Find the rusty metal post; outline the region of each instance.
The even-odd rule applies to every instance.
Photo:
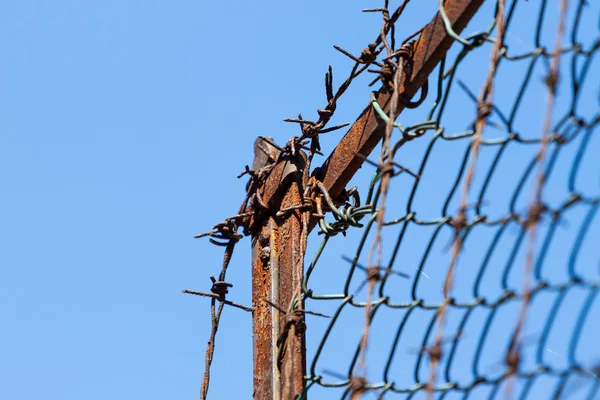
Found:
[[[278,365],[278,340],[289,317],[262,300],[268,300],[288,312],[294,298],[299,298],[303,271],[302,224],[300,211],[296,209],[278,217],[276,211],[302,203],[301,180],[296,179],[304,166],[300,158],[283,157],[272,169],[259,191],[263,202],[268,208],[252,230],[252,280],[253,302],[254,378],[254,398],[262,400],[291,400],[301,392],[306,367],[304,334],[293,330],[286,341],[288,346],[280,369]],[[333,198],[337,198],[383,136],[385,126],[369,104],[324,163],[314,174],[323,184]],[[454,40],[447,32],[440,15],[436,15],[424,29],[414,47],[412,77],[400,91],[404,98],[411,98],[426,82],[429,75],[445,55]],[[481,5],[484,0],[446,0],[444,7],[449,23],[458,35]],[[379,104],[388,112],[390,95],[383,87],[376,95]],[[265,161],[264,151],[256,150],[254,169],[258,169]],[[309,231],[317,222],[313,217],[308,226]]]
[[[302,229],[301,212],[296,209],[277,216],[277,211],[301,204],[302,200],[301,179],[306,157],[300,153],[297,158],[283,157],[270,174],[267,182],[258,192],[273,188],[273,193],[266,202],[269,206],[259,221],[253,221],[258,227],[253,231],[252,244],[253,335],[254,345],[254,399],[284,399],[293,398],[302,391],[306,367],[304,334],[296,331],[296,325],[287,325],[288,317],[287,312],[291,310],[292,302],[300,299],[303,270],[304,251],[302,243]],[[264,150],[270,146],[258,142],[255,144],[256,154],[254,169],[264,165]],[[277,342],[285,328],[289,330],[286,341],[279,346]],[[281,308],[283,312],[272,306],[266,300]],[[279,354],[284,347],[286,352]],[[302,309],[302,303],[296,305]],[[263,151],[256,147],[263,146]]]

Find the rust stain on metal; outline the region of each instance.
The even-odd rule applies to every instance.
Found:
[[[279,303],[287,312],[291,311],[291,306],[294,300],[300,298],[302,278],[304,274],[303,265],[304,254],[301,243],[302,227],[301,213],[298,209],[283,216],[278,222],[278,236],[280,240],[279,267]],[[282,364],[281,379],[281,389],[282,399],[292,399],[302,391],[304,374],[306,370],[305,347],[304,334],[299,334],[293,329],[287,337]],[[302,203],[301,189],[297,181],[291,181],[286,193],[282,199],[278,208],[283,209]],[[280,323],[280,332],[283,331],[286,320],[282,317]],[[298,305],[302,309],[302,304]]]
[[[274,240],[276,236],[271,215],[266,217],[260,221],[261,224],[254,233],[252,239],[252,302],[253,310],[252,314],[253,336],[254,388],[253,397],[257,399],[275,399],[274,382],[279,380],[272,367],[275,354],[273,336],[274,320],[271,308],[263,299],[271,300],[273,292],[272,287],[272,282],[274,278],[272,271],[277,269],[274,262],[278,247]],[[257,170],[265,166],[269,161],[267,155],[273,149],[263,141],[257,138],[254,145],[255,154],[253,169]]]
[[[273,357],[271,341],[272,316],[270,306],[261,299],[270,299],[271,293],[271,271],[270,254],[271,250],[269,221],[267,220],[260,231],[252,240],[252,288],[253,324],[254,394],[254,398],[261,399],[273,399],[273,392],[271,384],[273,377],[271,366]]]
[[[287,336],[282,365],[292,365],[287,372],[283,367],[279,371],[277,363],[279,348],[276,343],[285,327],[286,317],[262,299],[268,300],[285,310],[289,309],[294,299],[299,298],[303,273],[303,262],[304,256],[301,244],[302,227],[300,210],[292,210],[281,216],[276,215],[278,210],[298,205],[302,202],[301,185],[300,181],[306,162],[305,153],[299,153],[295,158],[287,155],[281,157],[261,189],[263,193],[270,191],[269,197],[263,196],[263,201],[270,206],[262,219],[256,222],[259,226],[253,229],[252,247],[253,251],[252,288],[253,294],[254,378],[254,399],[283,399],[292,398],[302,391],[306,366],[304,337],[301,332]]]

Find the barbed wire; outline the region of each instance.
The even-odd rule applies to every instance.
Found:
[[[209,293],[201,292],[190,290],[183,290],[183,293],[196,295],[211,298],[211,331],[207,347],[205,358],[205,369],[202,381],[200,399],[207,399],[210,380],[210,369],[214,354],[215,344],[215,340],[224,306],[229,305],[246,311],[251,312],[251,308],[226,300],[226,295],[228,291],[233,285],[225,281],[226,273],[236,244],[243,236],[237,233],[237,228],[231,220],[226,220],[225,222],[218,224],[211,231],[194,236],[198,239],[209,235],[211,243],[225,248],[221,271],[218,280],[211,276],[212,285]],[[217,300],[219,304],[217,308],[216,304]]]

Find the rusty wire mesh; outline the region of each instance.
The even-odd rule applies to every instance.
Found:
[[[299,397],[322,398],[493,398],[504,394],[510,398],[557,398],[563,395],[594,399],[600,386],[595,338],[600,332],[593,316],[600,311],[597,299],[600,225],[596,211],[600,202],[599,123],[599,6],[571,0],[564,14],[549,0],[487,2],[460,37],[450,31],[457,41],[429,79],[425,102],[403,111],[384,142],[379,159],[372,155],[355,179],[364,207],[344,209],[349,218],[319,219],[320,231],[309,235],[303,294],[306,309],[333,316],[329,319],[307,317],[308,366],[305,390]],[[361,73],[376,65],[384,84],[392,82],[394,69],[385,71],[386,59],[409,35],[398,27],[404,10],[417,2],[405,1],[392,11],[386,0],[384,8],[369,11],[383,13],[383,34],[357,57],[338,47],[355,62],[349,76],[334,94],[331,69],[326,77],[327,105],[315,123],[298,118],[303,135],[290,143],[310,151],[309,160],[319,151],[318,139],[336,108],[336,102]],[[226,247],[223,270],[210,293],[187,291],[212,298],[212,324],[202,394],[206,397],[217,326],[225,303],[249,311],[244,306],[226,301],[225,273],[238,235],[239,221],[253,213],[247,206],[251,191],[237,214],[206,234],[215,243]],[[262,171],[248,169],[251,189]],[[556,39],[563,16],[565,23],[562,43]],[[380,107],[365,89],[365,103]],[[364,225],[348,223],[354,216]],[[548,98],[556,104],[547,108]]]
[[[537,398],[569,397],[596,398],[599,386],[594,335],[598,335],[598,275],[600,224],[596,213],[600,199],[598,148],[600,67],[593,65],[599,49],[598,6],[571,1],[564,17],[566,22],[557,75],[551,70],[561,12],[553,1],[507,1],[501,23],[496,23],[496,13],[478,16],[468,26],[468,32],[429,79],[429,97],[417,110],[404,110],[398,120],[403,125],[392,134],[389,153],[378,161],[373,157],[375,176],[368,185],[360,185],[365,173],[355,180],[367,203],[381,211],[382,180],[389,177],[385,216],[381,232],[382,258],[377,258],[377,212],[363,219],[364,229],[350,227],[344,240],[331,230],[314,249],[304,284],[306,308],[334,315],[330,321],[310,320],[308,324],[309,361],[306,394],[311,398],[423,398],[427,395],[443,398]],[[487,74],[492,77],[494,98],[479,95]],[[455,260],[454,281],[444,296],[450,263]],[[465,181],[471,164],[476,174],[464,198]],[[546,117],[551,121],[546,149],[541,151]],[[485,125],[477,138],[475,124],[483,113]],[[546,104],[550,96],[555,96],[555,109],[548,115]],[[527,252],[531,241],[535,250],[527,268]],[[494,43],[501,43],[496,62],[492,59]],[[480,141],[479,156],[472,160],[476,139]],[[331,258],[341,254],[345,259],[332,263]],[[505,33],[499,36],[497,27],[503,24]],[[446,313],[445,323],[440,323],[441,313]]]

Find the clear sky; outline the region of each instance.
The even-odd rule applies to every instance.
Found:
[[[222,250],[194,237],[235,212],[244,196],[244,182],[235,178],[252,159],[255,136],[268,135],[281,143],[298,133],[298,126],[281,122],[300,113],[311,120],[325,103],[323,77],[328,65],[333,65],[336,83],[347,74],[350,62],[331,47],[335,43],[356,54],[376,36],[381,20],[378,14],[363,15],[359,9],[379,6],[379,2],[311,1],[295,2],[106,0],[101,2],[23,0],[0,3],[0,175],[2,183],[0,237],[0,399],[190,399],[198,396],[210,323],[209,300],[181,294],[183,288],[207,291],[211,286],[208,277],[219,273]],[[226,309],[218,335],[209,399],[250,399],[252,392],[251,315],[236,309]],[[339,256],[350,255],[360,235],[354,234],[346,241],[337,236],[314,278],[316,291],[334,293],[343,285],[348,267]],[[250,305],[250,243],[247,239],[238,245],[226,279],[234,284],[230,299]],[[333,123],[353,121],[370,100],[365,77],[340,102]],[[407,36],[434,16],[437,0],[422,1],[402,27],[402,36]],[[544,87],[539,84],[534,107],[521,115],[525,136],[538,137],[541,120],[535,110],[543,109]],[[598,279],[598,246],[587,240],[578,261],[587,280]],[[598,111],[598,59],[582,112],[589,117]],[[588,155],[583,174],[590,195],[598,195],[598,163]],[[478,93],[487,62],[463,70],[473,92]],[[597,37],[598,6],[594,3],[584,29],[585,44]],[[585,212],[579,209],[561,229],[571,244]],[[597,321],[587,325],[587,366],[600,356],[589,347],[600,331]],[[423,248],[416,246],[404,266],[413,278]],[[529,36],[511,38],[516,54],[533,47]],[[343,130],[323,138],[323,150],[327,155],[342,136]],[[509,72],[496,96],[514,100]],[[348,362],[336,362],[335,349],[324,367],[343,374]],[[466,121],[450,117],[446,122],[454,133],[470,128]],[[338,350],[353,353],[356,340],[340,336]],[[450,185],[443,176],[447,158],[441,156],[432,162],[440,171],[436,179]],[[525,9],[515,21],[526,30],[534,18]],[[482,22],[467,34],[488,27],[492,6],[487,5]],[[475,107],[463,93],[453,112]],[[373,169],[363,170],[355,182],[365,188]],[[511,182],[499,180],[495,198],[504,206],[503,187]],[[440,260],[449,261],[445,240],[439,247]],[[361,316],[344,323],[360,332]],[[407,165],[418,168],[418,157],[407,154]],[[313,352],[320,333],[311,338],[309,329],[309,353]],[[342,392],[315,391],[314,399]],[[396,318],[381,329],[395,333]],[[439,206],[423,202],[434,207],[428,217],[439,217]],[[600,235],[597,216],[590,236]],[[319,333],[325,322],[309,320]],[[599,148],[597,131],[588,148]],[[556,253],[556,258],[569,256],[570,247]],[[573,325],[565,324],[563,335],[567,340]],[[447,152],[462,157],[464,146]],[[563,356],[567,350],[557,344],[555,352]],[[313,252],[320,239],[315,236],[310,247]],[[438,270],[436,288],[445,274]],[[403,215],[399,205],[390,215]],[[598,300],[591,313],[599,314]],[[572,304],[581,307],[580,295]],[[326,286],[337,278],[336,288]],[[412,374],[412,359],[406,362]]]

